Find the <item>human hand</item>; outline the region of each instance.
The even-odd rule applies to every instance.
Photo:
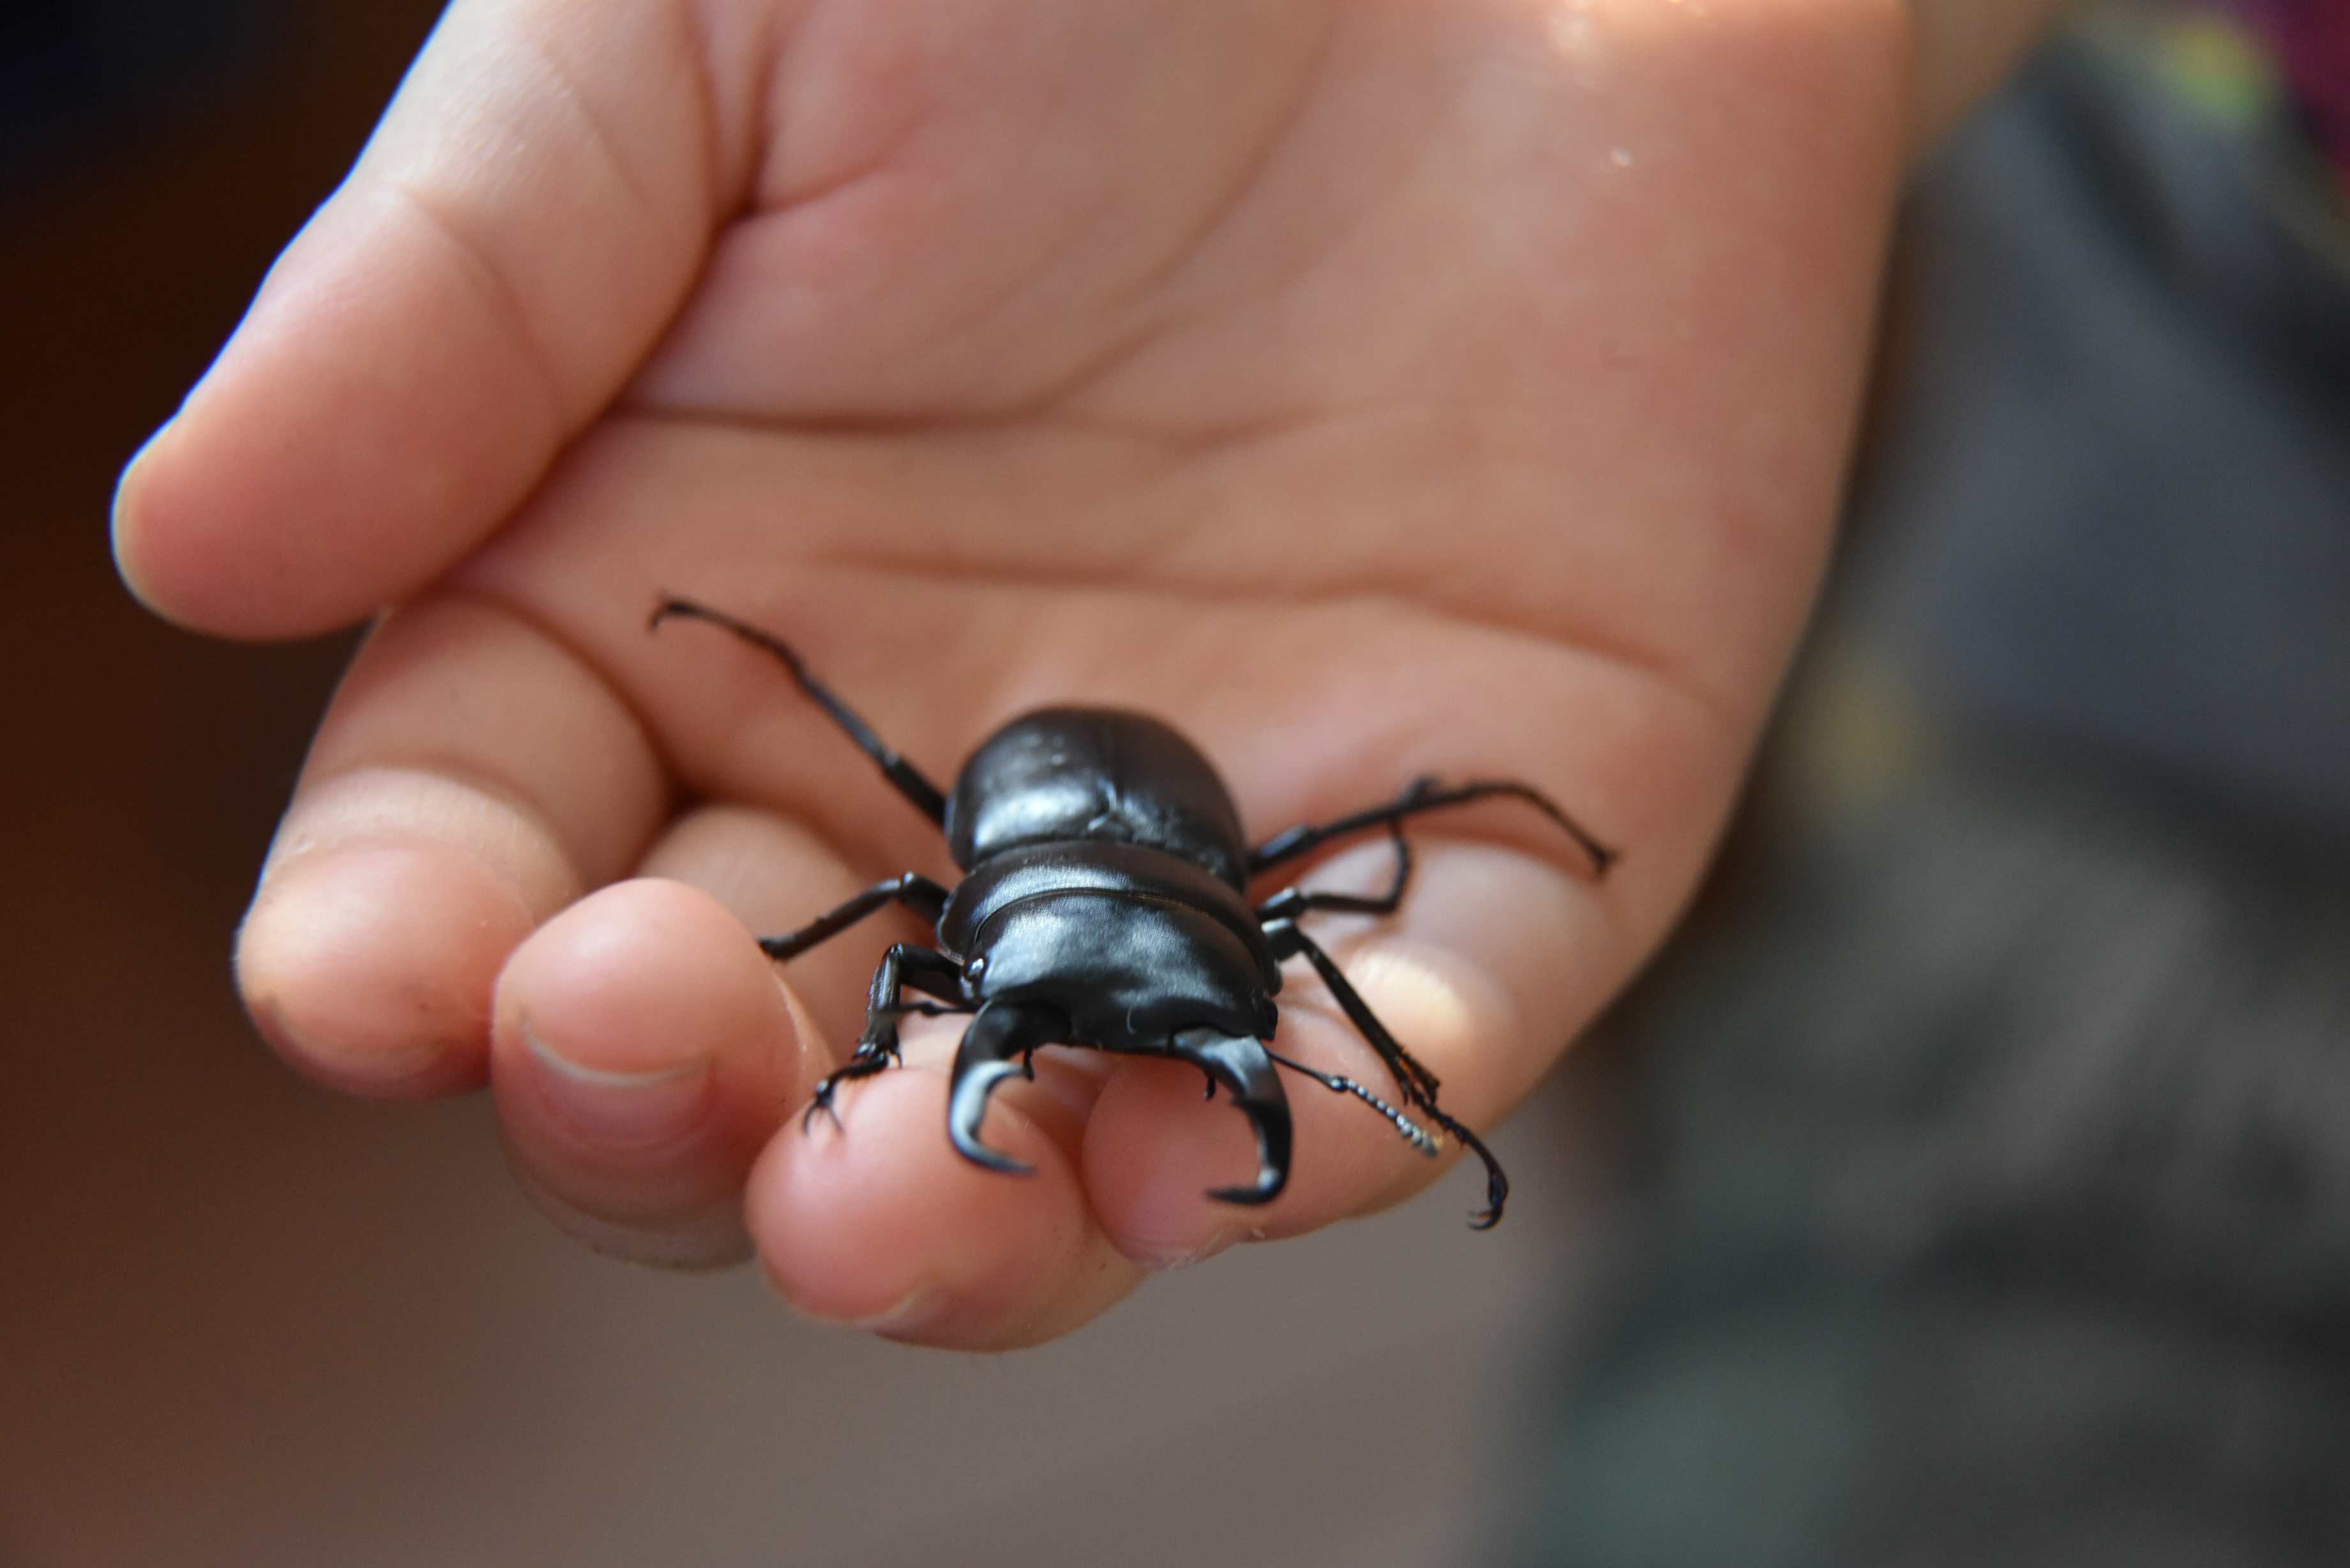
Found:
[[[838,1136],[797,1113],[852,1041],[883,919],[775,973],[743,931],[785,931],[883,875],[951,876],[936,838],[770,664],[723,638],[644,630],[659,592],[687,593],[790,637],[830,685],[941,782],[997,722],[1045,701],[1139,707],[1171,720],[1218,761],[1254,836],[1381,801],[1418,774],[1527,778],[1627,853],[1597,883],[1571,843],[1497,805],[1419,825],[1419,879],[1395,919],[1328,925],[1350,974],[1471,1128],[1490,1127],[1654,946],[1700,873],[1806,606],[1828,534],[1904,130],[1898,13],[1880,0],[1590,0],[1584,4],[988,0],[924,5],[457,0],[352,177],[287,252],[216,367],[124,478],[117,530],[126,576],[163,614],[227,636],[301,634],[390,606],[327,716],[239,942],[239,977],[262,1030],[297,1067],[354,1093],[428,1096],[492,1083],[517,1172],[557,1220],[610,1251],[681,1262],[758,1253],[793,1303],[920,1343],[999,1346],[1064,1333],[1163,1266],[1246,1234],[1286,1236],[1397,1200],[1436,1174],[1356,1101],[1293,1091],[1298,1148],[1289,1190],[1262,1210],[1207,1199],[1250,1169],[1245,1124],[1170,1064],[1062,1052],[998,1096],[989,1139],[1039,1169],[1023,1181],[973,1168],[946,1147],[939,1031],[907,1027],[910,1064],[845,1091]],[[1369,1053],[1307,978],[1283,992],[1283,1051],[1378,1083]],[[1378,877],[1378,843],[1316,877]]]

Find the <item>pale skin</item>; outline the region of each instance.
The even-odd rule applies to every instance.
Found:
[[[415,1097],[492,1086],[517,1174],[555,1220],[609,1252],[678,1264],[756,1256],[795,1306],[920,1344],[989,1348],[1046,1340],[1097,1315],[1153,1270],[1388,1206],[1442,1176],[1362,1106],[1293,1079],[1298,1150],[1289,1191],[1261,1210],[1207,1199],[1253,1168],[1244,1122],[1174,1065],[1055,1050],[996,1097],[986,1137],[1037,1170],[1011,1179],[962,1162],[943,1137],[944,1062],[959,1021],[908,1027],[908,1065],[845,1090],[837,1125],[800,1123],[812,1086],[853,1044],[877,949],[920,929],[883,918],[778,971],[751,944],[902,869],[951,879],[938,836],[761,657],[703,626],[644,627],[659,592],[687,593],[782,632],[886,736],[941,784],[994,724],[1045,701],[1136,706],[1172,720],[1219,762],[1254,836],[1371,804],[1421,774],[1533,780],[1624,853],[1604,881],[1531,815],[1495,804],[1422,825],[1419,880],[1400,916],[1316,928],[1470,1127],[1492,1127],[1659,941],[1704,867],[1822,570],[1866,357],[1880,251],[1905,158],[2000,72],[2051,6],[2017,0],[457,0],[351,177],[288,249],[220,360],[123,479],[116,531],[125,577],[162,615],[224,637],[297,636],[386,611],[325,720],[238,943],[239,981],[265,1034],[299,1069],[354,1094]],[[1308,977],[1284,991],[1281,1050],[1378,1083],[1378,1064]],[[1376,842],[1312,872],[1370,886],[1387,864]]]

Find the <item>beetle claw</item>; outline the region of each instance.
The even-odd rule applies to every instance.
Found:
[[[1171,1054],[1205,1070],[1212,1085],[1221,1082],[1231,1090],[1235,1104],[1248,1117],[1258,1146],[1259,1170],[1253,1186],[1209,1189],[1208,1196],[1221,1201],[1253,1206],[1270,1202],[1283,1193],[1288,1178],[1294,1133],[1285,1094],[1264,1045],[1254,1038],[1222,1036],[1208,1031],[1187,1031],[1170,1041]]]
[[[991,1061],[957,1075],[952,1088],[949,1117],[949,1136],[954,1148],[966,1158],[987,1168],[1009,1174],[1033,1175],[1034,1166],[998,1152],[979,1140],[978,1133],[988,1098],[1001,1079],[1020,1074],[1017,1064]]]
[[[966,1158],[984,1168],[1010,1174],[1032,1174],[1035,1167],[990,1148],[978,1137],[988,1101],[999,1083],[1014,1075],[1033,1077],[1033,1051],[1067,1033],[1066,1023],[1051,1010],[1035,1003],[997,1002],[983,1005],[960,1043],[951,1074],[949,1113],[949,1137],[953,1147]]]

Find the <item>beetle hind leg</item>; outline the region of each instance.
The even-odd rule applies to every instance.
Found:
[[[1251,1206],[1270,1202],[1284,1189],[1290,1168],[1294,1133],[1286,1096],[1268,1052],[1261,1041],[1246,1036],[1226,1036],[1205,1030],[1190,1030],[1173,1036],[1170,1043],[1170,1055],[1206,1071],[1212,1083],[1221,1083],[1232,1093],[1235,1105],[1247,1116],[1258,1147],[1259,1170],[1253,1186],[1210,1189],[1208,1196],[1222,1201]]]

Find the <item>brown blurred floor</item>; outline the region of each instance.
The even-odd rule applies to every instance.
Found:
[[[400,1109],[341,1102],[293,1078],[253,1038],[227,983],[229,932],[342,648],[231,649],[179,634],[146,618],[115,585],[104,549],[105,503],[118,466],[203,367],[276,250],[340,172],[430,18],[431,5],[387,0],[313,11],[268,68],[203,111],[120,139],[67,180],[9,200],[0,243],[0,457],[11,592],[0,629],[0,771],[8,875],[0,979],[0,1568],[101,1564],[1094,1563],[1439,1564],[1466,1560],[1479,1484],[1559,1278],[1576,1211],[1549,1110],[1532,1110],[1497,1141],[1521,1183],[1510,1224],[1491,1239],[1467,1233],[1468,1177],[1404,1213],[1160,1282],[1104,1324],[1045,1351],[1001,1359],[912,1353],[798,1324],[765,1298],[753,1273],[671,1278],[597,1260],[551,1234],[512,1190],[482,1101]]]

